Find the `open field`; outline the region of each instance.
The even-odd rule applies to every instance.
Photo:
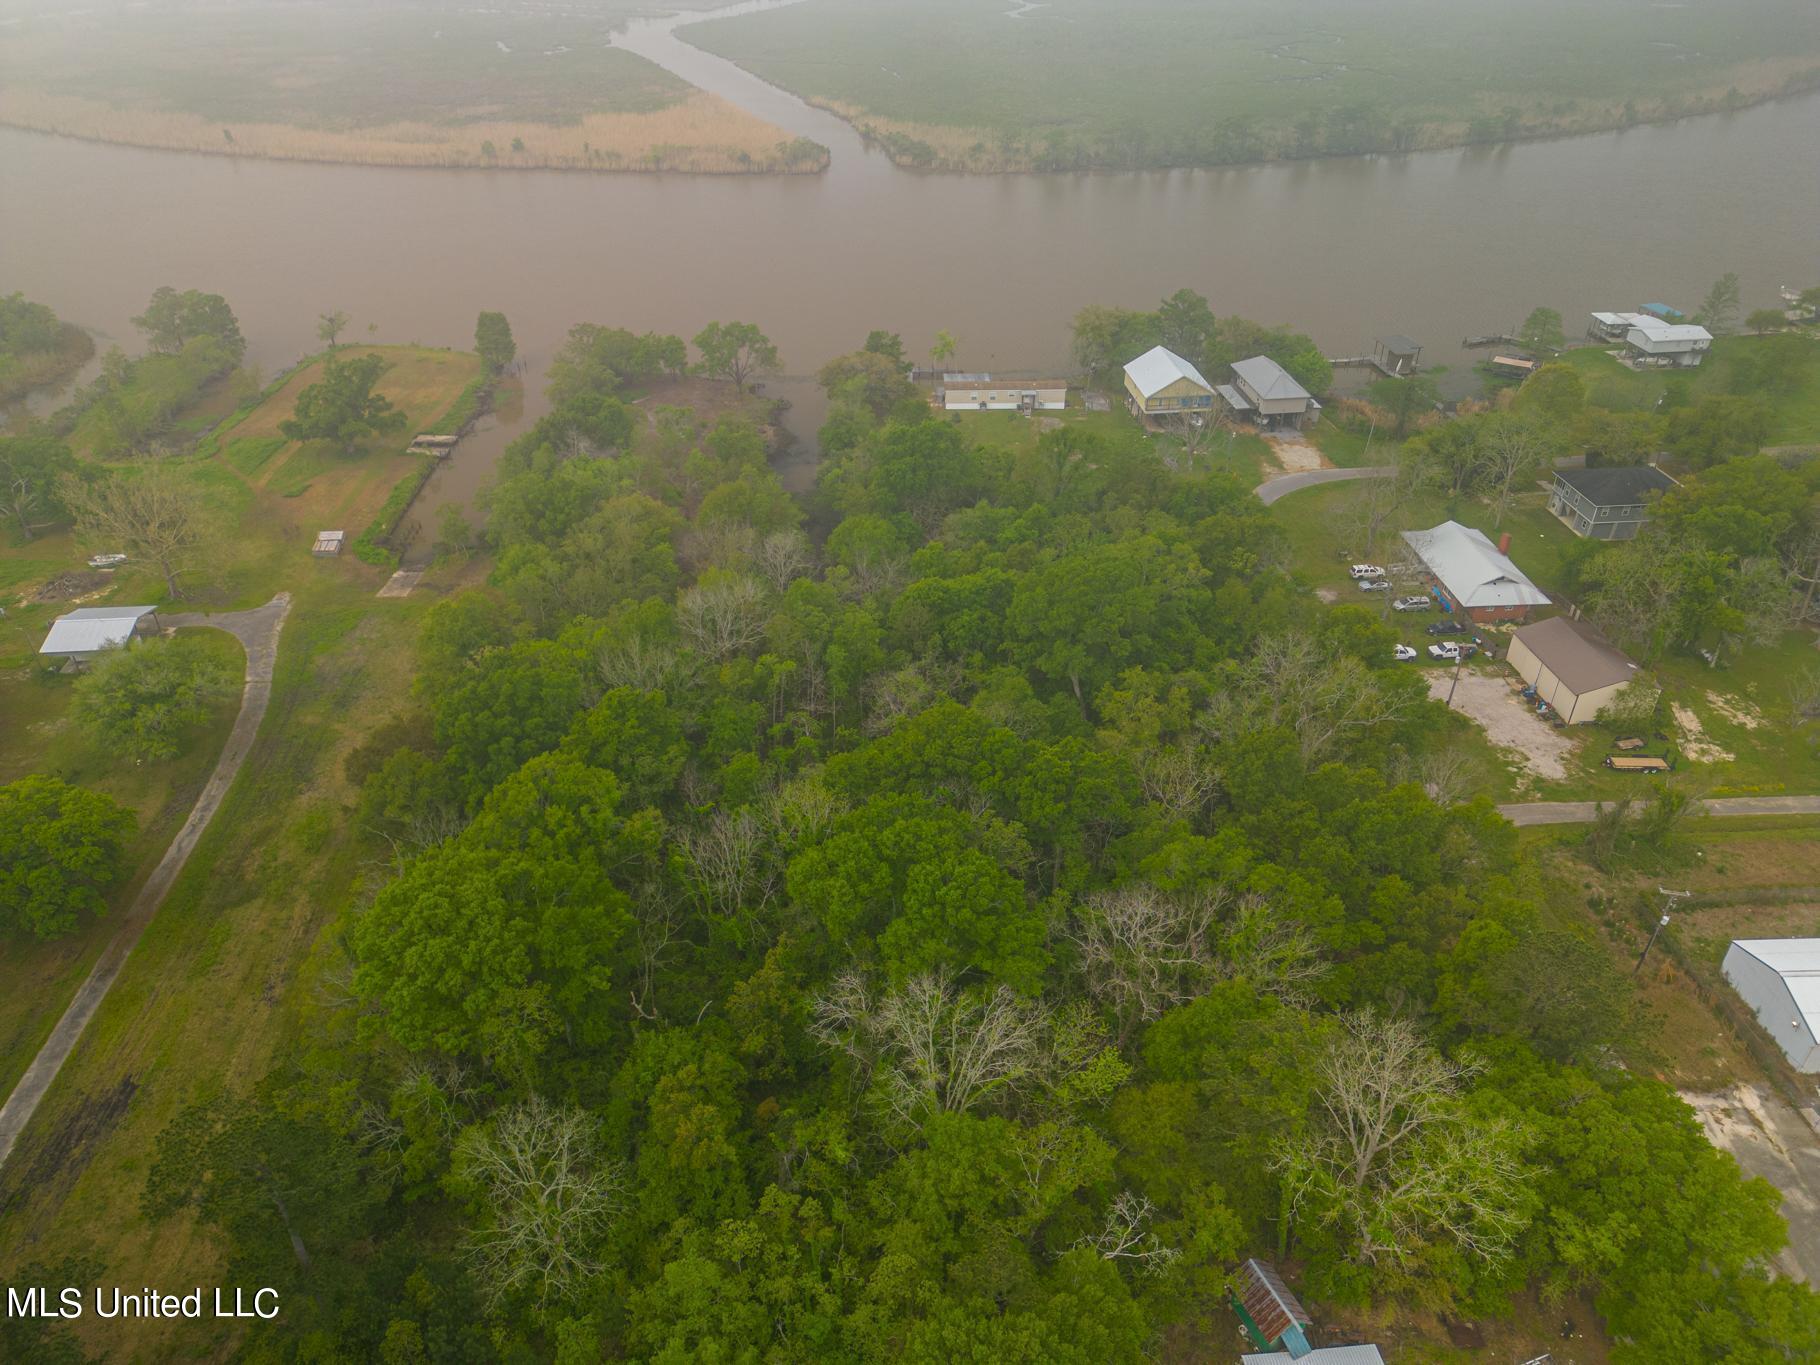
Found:
[[[1336,0],[1232,0],[1198,4],[1167,0],[1060,0],[1031,4],[946,0],[808,0],[800,5],[691,27],[686,38],[848,118],[903,164],[979,171],[1224,164],[1295,157],[1406,150],[1608,128],[1722,108],[1820,84],[1820,24],[1807,0],[1754,0],[1731,6],[1584,5],[1565,0],[1491,9],[1440,0],[1387,0],[1367,6]]]
[[[412,347],[348,348],[344,355],[379,349],[392,363],[376,386],[410,416],[408,428],[355,456],[315,463],[291,499],[271,486],[295,460],[311,461],[315,448],[282,441],[275,430],[320,366],[308,364],[197,457],[178,464],[210,496],[225,526],[218,554],[189,606],[236,607],[267,600],[281,586],[295,593],[265,725],[237,783],[0,1177],[0,1239],[7,1265],[72,1251],[96,1255],[125,1284],[175,1264],[207,1277],[219,1256],[210,1239],[181,1219],[153,1228],[139,1219],[138,1199],[154,1137],[179,1107],[230,1083],[258,1076],[297,1023],[314,983],[299,986],[313,941],[367,875],[347,811],[354,797],[344,764],[351,747],[406,706],[416,622],[453,577],[480,573],[477,564],[437,571],[417,597],[381,602],[373,594],[387,571],[352,559],[312,560],[306,534],[321,516],[371,517],[409,461],[396,451],[450,408],[479,369],[472,355]],[[0,709],[28,723],[0,728],[0,781],[26,771],[51,771],[117,795],[141,814],[134,885],[148,873],[190,808],[233,716],[233,701],[169,765],[121,766],[70,731],[67,680],[46,677],[28,660],[50,619],[69,604],[22,604],[40,581],[81,566],[77,547],[62,535],[0,550],[0,579],[8,612],[0,627]],[[9,1087],[99,951],[112,925],[48,947],[8,944],[0,965],[0,1082]],[[232,1330],[179,1338],[165,1322],[89,1342],[127,1357],[210,1354],[227,1346]],[[161,580],[128,569],[87,600],[161,600]],[[238,657],[239,645],[216,631],[199,635]]]
[[[240,8],[165,7],[62,15],[35,14],[0,30],[0,123],[112,142],[224,154],[391,165],[665,169],[717,172],[819,170],[826,154],[791,143],[788,134],[607,43],[611,28],[637,9],[613,4],[574,17],[510,10],[482,14],[448,10],[276,5]]]
[[[1581,348],[1566,352],[1561,358],[1578,370],[1586,384],[1588,404],[1616,411],[1652,410],[1672,378],[1668,371],[1633,371],[1599,348]],[[1808,362],[1791,392],[1778,394],[1770,405],[1769,445],[1820,442],[1820,337],[1810,344]],[[1677,371],[1674,376],[1684,380],[1693,399],[1733,393],[1733,371],[1739,359],[1765,340],[1751,335],[1717,338],[1707,362],[1690,371]]]

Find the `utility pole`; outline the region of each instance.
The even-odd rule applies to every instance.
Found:
[[[1676,891],[1663,887],[1659,887],[1659,893],[1664,896],[1664,908],[1633,970],[1633,977],[1637,976],[1660,933],[1670,922],[1671,917],[1667,908],[1680,899],[1684,899],[1692,895],[1692,891]]]

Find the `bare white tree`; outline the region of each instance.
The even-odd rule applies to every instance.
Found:
[[[1219,791],[1219,773],[1189,741],[1130,752],[1132,764],[1147,799],[1175,818],[1190,819],[1202,811]]]
[[[781,595],[793,581],[811,571],[815,563],[813,551],[806,537],[799,531],[793,529],[772,532],[763,538],[752,551],[754,567],[776,593]]]
[[[496,1116],[489,1124],[469,1130],[456,1145],[456,1168],[478,1191],[487,1216],[469,1237],[468,1255],[484,1294],[493,1304],[529,1290],[540,1304],[568,1298],[600,1271],[599,1245],[622,1206],[623,1170],[599,1152],[596,1120],[580,1108],[554,1106],[537,1096]]]
[[[1124,1190],[1109,1204],[1101,1231],[1081,1237],[1074,1246],[1090,1248],[1106,1260],[1132,1262],[1147,1274],[1159,1274],[1180,1258],[1180,1251],[1165,1244],[1149,1226],[1157,1213],[1155,1207],[1148,1198]]]
[[[1494,517],[1494,529],[1499,527],[1521,484],[1533,478],[1543,468],[1551,449],[1550,441],[1540,426],[1533,422],[1515,417],[1493,417],[1482,431],[1478,447],[1478,456]]]
[[[1320,1063],[1320,1115],[1305,1135],[1280,1147],[1276,1164],[1286,1182],[1293,1212],[1344,1228],[1353,1258],[1365,1264],[1403,1264],[1424,1244],[1442,1236],[1472,1256],[1495,1261],[1510,1253],[1523,1222],[1518,1195],[1525,1176],[1513,1132],[1502,1121],[1472,1121],[1459,1103],[1460,1090],[1481,1068],[1477,1063],[1449,1061],[1427,1043],[1412,1023],[1366,1011],[1346,1018],[1346,1030]]]
[[[768,905],[776,891],[776,870],[770,858],[771,840],[763,819],[749,806],[732,811],[719,807],[703,826],[679,828],[675,838],[690,872],[691,891],[706,913],[738,922]]]
[[[847,1052],[870,1073],[878,1102],[893,1117],[908,1124],[932,1112],[966,1112],[991,1102],[1005,1101],[1042,1084],[1045,1074],[1048,1011],[1039,1003],[1025,1000],[1009,989],[958,991],[944,970],[913,977],[901,987],[873,996],[858,972],[844,973],[814,1004],[812,1031],[824,1044]]]
[[[719,574],[679,594],[676,621],[685,639],[703,656],[717,662],[740,652],[762,639],[766,610],[765,590],[758,580],[748,575]]]
[[[1216,965],[1215,939],[1219,916],[1230,899],[1222,888],[1184,896],[1169,895],[1144,884],[1089,895],[1071,908],[1064,934],[1076,950],[1089,995],[1117,1019],[1121,1044],[1141,1024],[1156,1019],[1167,1010],[1200,994],[1214,977]]]
[[[675,676],[678,664],[677,651],[668,645],[653,643],[635,635],[625,642],[603,647],[595,660],[601,681],[608,690],[626,686],[643,691],[667,690]]]

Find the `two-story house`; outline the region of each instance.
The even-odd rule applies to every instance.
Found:
[[[1607,540],[1633,539],[1647,519],[1652,502],[1667,490],[1678,486],[1675,480],[1652,465],[1556,469],[1548,509],[1582,537]]]

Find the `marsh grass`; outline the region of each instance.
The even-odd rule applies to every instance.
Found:
[[[190,113],[118,107],[90,99],[17,88],[0,91],[0,124],[124,145],[272,159],[422,167],[494,167],[583,170],[670,170],[710,173],[815,172],[826,167],[826,153],[792,144],[782,129],[751,116],[715,96],[697,92],[668,107],[649,112],[587,114],[571,125],[494,121],[454,125],[407,121],[343,131],[264,123],[238,125],[226,142],[220,125]]]

